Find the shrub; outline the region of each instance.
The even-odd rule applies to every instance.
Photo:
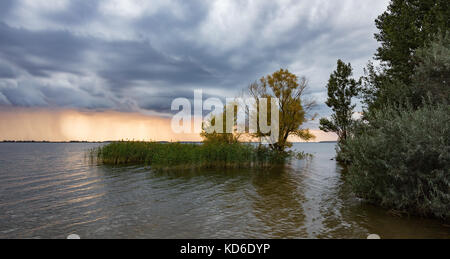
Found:
[[[415,111],[408,109],[401,110],[390,108],[374,112],[368,119],[370,123],[359,122],[355,127],[353,136],[346,141],[343,145],[344,152],[340,154],[346,160],[351,162],[348,168],[348,180],[353,188],[357,195],[374,203],[396,210],[426,216],[433,216],[450,220],[450,105],[439,105],[435,107],[426,105]]]

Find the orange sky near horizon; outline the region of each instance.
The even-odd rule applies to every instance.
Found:
[[[99,141],[122,140],[169,141],[201,141],[199,134],[176,134],[172,131],[170,123],[170,118],[165,118],[145,115],[138,113],[130,113],[111,111],[105,111],[99,112],[95,111],[61,110],[57,110],[29,108],[16,108],[12,109],[0,109],[0,140],[7,140],[26,141],[30,140],[41,141]],[[326,133],[319,130],[312,130],[313,134],[317,136],[314,141],[333,141],[337,139],[337,135],[330,133]],[[300,141],[297,138],[290,141]]]

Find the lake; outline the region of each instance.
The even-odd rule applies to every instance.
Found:
[[[310,159],[293,161],[289,166],[267,170],[218,170],[155,172],[148,168],[136,166],[116,167],[90,164],[86,156],[86,151],[100,144],[4,143],[0,143],[0,238],[65,238],[70,234],[76,233],[83,238],[277,238],[364,238],[373,233],[385,238],[450,238],[450,227],[436,220],[413,217],[398,217],[385,210],[366,203],[355,197],[344,182],[340,167],[333,160],[335,143],[300,143],[294,145],[294,149],[315,155]]]

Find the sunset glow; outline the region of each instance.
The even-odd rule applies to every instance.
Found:
[[[170,119],[147,116],[136,113],[129,113],[109,111],[101,112],[84,112],[73,110],[66,110],[54,111],[46,109],[23,109],[0,111],[0,135],[2,139],[7,140],[69,141],[73,140],[78,141],[97,141],[122,140],[136,140],[179,141],[197,141],[201,138],[196,134],[188,135],[190,134],[177,135],[172,133],[170,126]]]
[[[177,134],[173,133],[170,123],[171,118],[164,118],[153,116],[148,116],[137,113],[130,113],[111,111],[95,112],[91,111],[61,110],[56,111],[48,109],[42,109],[18,108],[10,109],[0,110],[0,140],[11,140],[62,141],[101,141],[118,140],[173,141],[201,141],[199,134]],[[313,130],[314,135],[316,135],[316,141],[332,141],[336,140],[336,136],[319,130]],[[296,138],[291,141],[298,141]]]

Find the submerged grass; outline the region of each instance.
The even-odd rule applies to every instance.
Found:
[[[107,145],[91,150],[90,157],[100,163],[114,165],[141,164],[157,169],[184,169],[207,168],[265,168],[283,164],[289,155],[285,153],[280,153],[263,146],[257,146],[245,143],[233,143],[231,144],[225,143],[191,144],[126,141],[125,141],[111,143]]]

